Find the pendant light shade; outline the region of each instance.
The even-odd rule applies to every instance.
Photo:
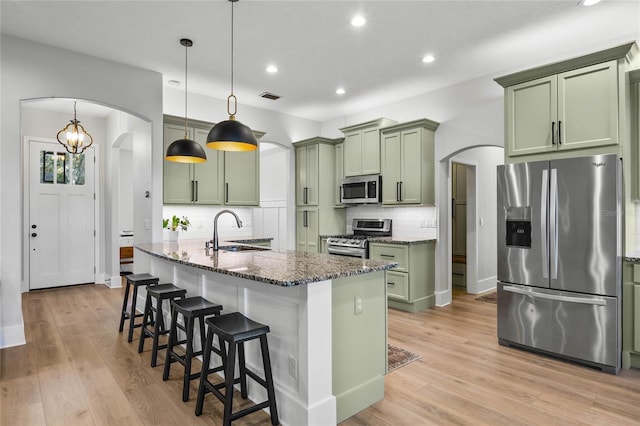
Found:
[[[249,151],[258,149],[258,142],[253,132],[249,127],[231,117],[229,119],[216,124],[210,131],[207,138],[207,147],[214,149],[228,151]]]
[[[198,143],[188,138],[188,132],[187,127],[188,125],[187,110],[187,53],[188,47],[192,47],[193,43],[190,39],[181,39],[180,44],[185,47],[185,135],[183,139],[178,139],[171,143],[167,149],[165,159],[169,161],[183,163],[201,163],[206,162],[206,154],[202,146]]]
[[[217,123],[210,131],[207,138],[207,147],[214,149],[228,151],[249,151],[258,149],[258,142],[252,130],[247,126],[241,123],[234,118],[237,111],[237,99],[233,92],[234,41],[234,32],[233,5],[237,0],[229,0],[231,3],[231,93],[227,99],[227,111],[230,119]]]

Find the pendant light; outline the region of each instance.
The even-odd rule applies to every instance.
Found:
[[[86,148],[90,147],[93,142],[93,138],[85,129],[76,118],[76,101],[74,101],[74,118],[61,130],[57,134],[57,139],[60,144],[65,147],[66,151],[72,154],[80,154],[84,152]],[[65,133],[66,143],[61,140],[61,135]],[[88,139],[89,143],[85,145],[85,139]]]
[[[210,131],[207,138],[207,147],[214,149],[228,151],[249,151],[258,149],[258,142],[252,130],[247,126],[241,123],[234,118],[237,111],[237,99],[233,92],[234,42],[234,24],[233,5],[237,0],[227,0],[231,2],[231,93],[227,99],[227,111],[229,115],[229,119],[216,124]]]
[[[180,44],[185,47],[185,134],[184,139],[178,139],[171,143],[167,149],[165,159],[169,161],[183,163],[202,163],[206,161],[206,154],[202,146],[195,141],[188,138],[188,132],[187,128],[188,124],[187,111],[187,81],[188,77],[187,60],[187,51],[193,44],[192,40],[184,38],[180,40]]]

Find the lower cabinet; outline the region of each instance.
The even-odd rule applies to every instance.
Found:
[[[319,233],[318,210],[317,208],[298,208],[296,212],[296,249],[299,251],[303,251],[313,253],[319,253]]]
[[[640,368],[640,264],[628,262],[624,262],[623,267],[622,325],[622,369],[636,368]]]
[[[370,259],[393,262],[397,262],[398,266],[386,272],[387,294],[389,307],[410,312],[418,312],[435,306],[435,242],[391,243],[370,242],[369,247],[369,255]]]

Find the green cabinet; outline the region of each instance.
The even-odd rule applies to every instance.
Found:
[[[415,313],[435,306],[435,242],[413,242],[404,244],[373,242],[369,243],[369,255],[371,259],[399,263],[396,267],[386,272],[388,306],[393,308]]]
[[[319,231],[318,208],[298,208],[296,211],[296,250],[312,253],[319,253]]]
[[[189,204],[212,205],[222,204],[221,188],[222,180],[222,170],[219,163],[219,152],[205,148],[207,162],[198,164],[176,163],[168,161],[163,161],[164,204]],[[184,138],[185,134],[184,126],[165,121],[164,128],[164,152],[173,141]],[[187,127],[187,137],[197,142],[205,147],[208,129],[192,127]]]
[[[514,156],[561,150],[566,150],[618,144],[618,77],[616,60],[603,63],[533,80],[506,88],[507,112],[507,155]]]
[[[206,139],[213,124],[194,120],[189,120],[190,125],[187,129],[187,137],[199,143],[204,147],[208,161],[198,164],[176,163],[168,161],[163,161],[163,204],[227,205],[232,206],[259,206],[259,151],[231,152],[225,152],[211,149],[206,147]],[[163,129],[164,153],[172,142],[185,137],[184,118],[169,116],[165,116]],[[255,132],[257,137],[261,137],[263,133]]]
[[[224,152],[224,205],[235,206],[258,206],[260,201],[260,191],[259,180],[260,176],[259,163],[259,150],[252,151]]]
[[[384,205],[398,205],[435,204],[435,188],[434,184],[435,174],[435,132],[439,124],[431,120],[422,119],[380,129],[382,159],[381,163],[382,179],[382,201]]]
[[[344,142],[335,144],[335,179],[336,191],[334,197],[334,205],[342,207],[341,196],[342,181],[344,178]]]
[[[631,142],[630,147],[629,154],[632,158],[632,169],[630,175],[631,184],[630,189],[631,198],[634,200],[640,200],[640,69],[629,72],[631,108],[631,130],[630,138]]]
[[[622,368],[627,369],[631,367],[636,368],[640,368],[640,264],[629,262],[623,262],[623,285],[622,308]]]
[[[363,175],[376,174],[380,174],[380,137],[379,128],[396,123],[397,122],[383,118],[378,119],[352,126],[345,127],[340,129],[345,134],[343,151],[344,159],[344,167],[343,171],[345,177]]]
[[[611,153],[623,154],[621,146],[627,137],[624,113],[627,101],[625,72],[637,47],[633,42],[580,57],[527,70],[495,79],[505,90],[505,161],[531,161],[543,159]],[[574,151],[581,150],[581,154]]]
[[[314,143],[310,145],[297,146],[295,150],[296,156],[296,205],[301,206],[309,205],[318,206],[319,176],[319,143]]]
[[[317,253],[321,251],[319,235],[345,233],[345,210],[340,208],[334,208],[336,197],[340,183],[337,179],[336,170],[336,145],[340,143],[342,139],[330,139],[319,137],[294,142],[296,165],[295,169],[296,207],[296,246],[297,250]]]

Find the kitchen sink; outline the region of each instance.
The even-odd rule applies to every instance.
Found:
[[[260,251],[271,250],[270,248],[254,246],[242,245],[227,245],[225,246],[219,246],[219,250],[224,251],[234,252],[241,251]]]

